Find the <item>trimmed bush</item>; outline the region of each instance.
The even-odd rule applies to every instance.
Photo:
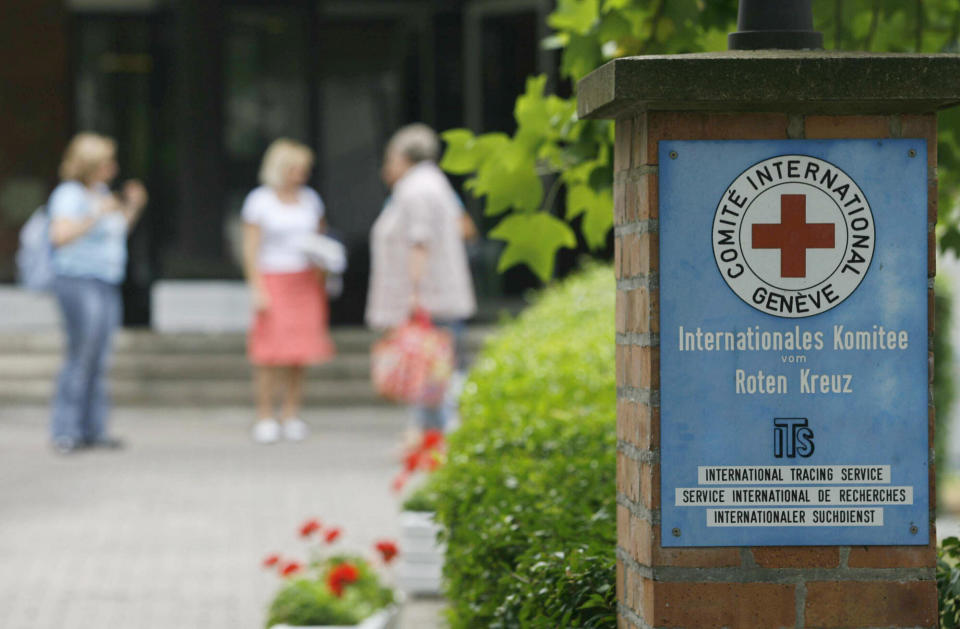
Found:
[[[960,558],[960,540],[954,536],[942,540],[938,553],[936,572],[936,577],[938,589],[938,603],[941,629],[957,629],[960,625],[960,569],[956,566]]]
[[[952,318],[951,306],[952,300],[950,277],[942,274],[936,278],[935,292],[935,329],[933,338],[934,362],[934,401],[936,409],[935,428],[935,470],[937,481],[937,487],[942,487],[941,482],[943,475],[949,468],[947,457],[947,445],[949,441],[949,422],[954,399],[953,376],[953,353],[950,337]]]
[[[482,627],[615,627],[616,392],[615,385],[614,279],[610,267],[592,266],[583,273],[543,292],[536,303],[514,320],[506,322],[480,355],[466,384],[461,403],[462,427],[450,438],[448,463],[431,479],[430,487],[437,495],[437,517],[446,529],[447,552],[444,571],[452,628]]]

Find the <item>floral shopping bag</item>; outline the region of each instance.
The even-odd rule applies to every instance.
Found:
[[[454,366],[454,347],[451,333],[433,325],[426,311],[417,310],[408,322],[398,327],[373,345],[371,360],[371,372],[373,385],[378,394],[393,401],[436,407],[442,403]]]

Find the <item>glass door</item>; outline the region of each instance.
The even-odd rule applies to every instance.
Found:
[[[313,118],[310,83],[313,12],[300,3],[295,5],[246,5],[230,6],[225,9],[223,43],[224,76],[223,131],[225,187],[225,233],[230,254],[239,269],[241,231],[240,208],[247,193],[258,185],[258,173],[264,151],[274,139],[285,137],[313,146]]]
[[[422,80],[425,23],[429,22],[429,13],[417,10],[413,3],[375,3],[362,6],[345,3],[327,4],[318,24],[316,81],[318,117],[317,139],[320,191],[327,204],[331,227],[345,242],[350,253],[350,265],[344,280],[344,292],[332,310],[334,322],[362,322],[369,274],[369,232],[382,207],[387,194],[379,175],[383,148],[391,135],[400,125],[425,119],[424,96],[432,90],[433,80],[426,86]]]
[[[75,55],[74,90],[76,130],[93,131],[113,137],[117,142],[121,172],[118,181],[129,178],[140,178],[152,193],[150,205],[130,237],[127,277],[124,287],[124,322],[128,325],[148,325],[150,314],[150,285],[158,275],[159,245],[166,229],[164,213],[159,209],[168,206],[172,175],[162,157],[166,149],[162,132],[163,121],[164,49],[159,35],[164,16],[155,12],[128,15],[80,14],[75,16]]]

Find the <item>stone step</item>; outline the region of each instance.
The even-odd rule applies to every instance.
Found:
[[[137,330],[123,330],[117,334],[111,377],[113,398],[116,404],[169,406],[246,404],[252,399],[251,368],[246,358],[246,336],[242,333],[159,333]],[[62,365],[62,337],[60,332],[0,332],[0,404],[48,404],[52,392],[54,380]],[[364,328],[335,328],[332,333],[339,352],[333,361],[309,369],[304,403],[315,405],[355,405],[380,403],[370,384],[369,350],[378,335]],[[468,357],[477,352],[492,328],[474,327],[467,331],[465,349]]]
[[[246,350],[246,336],[242,333],[173,333],[159,334],[153,331],[124,329],[116,334],[114,347],[117,354],[129,353],[160,354],[164,353],[211,354],[244,354]],[[58,332],[0,332],[0,354],[60,353],[62,345],[62,335]],[[332,336],[339,354],[358,352],[367,353],[374,342],[379,338],[378,334],[365,328],[353,327],[345,327],[332,329]],[[493,329],[486,326],[470,326],[465,335],[465,350],[469,352],[478,350]]]
[[[253,394],[250,380],[217,380],[213,381],[193,380],[157,380],[153,381],[135,380],[113,377],[111,381],[111,395],[115,405],[182,406],[231,406],[252,404]],[[304,386],[304,404],[314,406],[385,405],[389,403],[378,398],[367,380],[346,380],[342,381],[311,379]],[[53,390],[53,379],[19,381],[0,378],[0,404],[48,404]]]
[[[182,353],[142,353],[120,352],[114,357],[111,372],[115,378],[130,380],[242,380],[251,378],[251,367],[244,355],[235,353],[192,354]],[[57,352],[19,354],[0,354],[0,379],[20,381],[34,379],[51,379],[61,370],[62,356]],[[367,379],[370,372],[370,361],[368,353],[339,354],[332,362],[308,368],[308,378],[315,379],[343,380],[350,379]]]

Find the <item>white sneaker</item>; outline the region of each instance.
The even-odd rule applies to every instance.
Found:
[[[261,444],[269,444],[277,442],[280,437],[280,426],[276,420],[272,419],[263,419],[256,422],[252,430],[252,437],[255,442]]]
[[[282,429],[285,439],[292,441],[302,441],[309,435],[309,428],[305,422],[298,418],[289,418],[282,423]]]

